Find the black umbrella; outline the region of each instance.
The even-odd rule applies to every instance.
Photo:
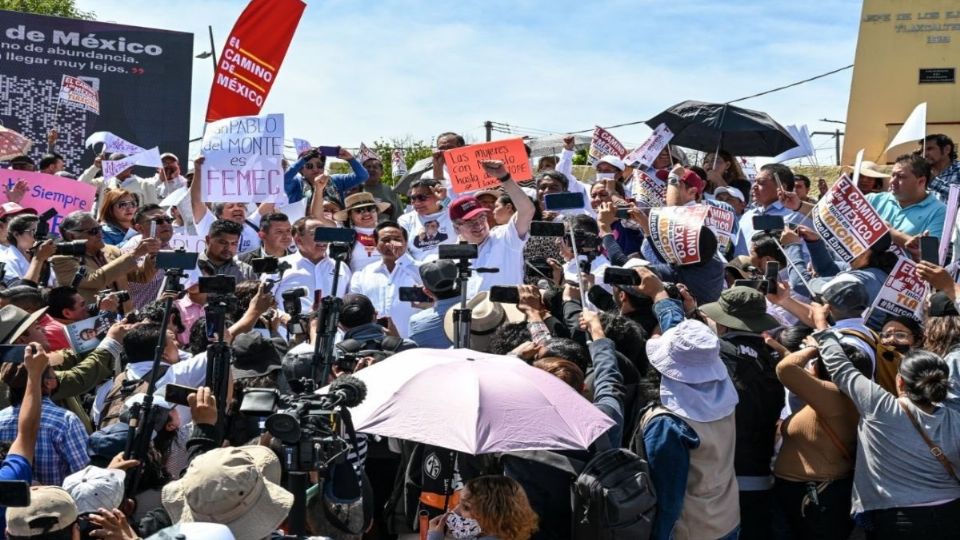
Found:
[[[765,113],[722,103],[708,103],[696,101],[685,101],[669,108],[645,123],[654,129],[661,123],[666,124],[674,134],[671,144],[708,152],[715,152],[719,147],[736,156],[774,156],[799,145],[782,126]]]

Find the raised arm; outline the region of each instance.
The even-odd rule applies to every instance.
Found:
[[[202,173],[202,166],[204,162],[204,156],[199,156],[194,162],[194,177],[191,183],[190,188],[191,207],[193,214],[194,223],[199,223],[205,216],[208,210],[202,199],[202,189],[201,185]]]
[[[48,357],[38,343],[30,343],[24,353],[24,364],[28,373],[28,378],[24,396],[19,413],[18,424],[18,433],[10,448],[8,453],[22,456],[32,463],[34,458],[37,436],[40,424],[42,391],[41,387],[43,376],[48,364]]]
[[[482,160],[481,164],[484,168],[487,174],[499,179],[506,194],[510,196],[512,202],[517,211],[514,217],[514,225],[521,239],[526,238],[535,213],[535,207],[519,185],[511,178],[502,161],[496,160]]]

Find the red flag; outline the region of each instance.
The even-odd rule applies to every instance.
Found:
[[[258,115],[277,75],[305,6],[301,0],[251,0],[235,24],[220,56],[209,99],[206,121],[210,122],[229,117]]]

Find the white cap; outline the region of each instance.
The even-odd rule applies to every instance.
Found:
[[[110,510],[118,508],[123,501],[125,473],[121,470],[100,468],[91,465],[65,478],[62,487],[69,493],[76,503],[78,514],[96,512],[100,507]]]
[[[628,269],[632,269],[640,267],[645,267],[650,265],[649,261],[638,257],[634,257],[629,259],[621,268]]]
[[[607,163],[613,166],[619,170],[624,171],[626,167],[623,161],[619,158],[613,155],[605,155],[599,160],[598,165],[600,161],[601,162]]]
[[[131,396],[124,402],[123,410],[129,410],[133,405],[138,403],[142,405],[146,395],[145,393],[138,393]],[[153,406],[158,406],[164,409],[169,410],[173,409],[174,405],[168,402],[160,396],[154,395],[153,402]]]
[[[716,188],[714,192],[714,197],[719,195],[725,193],[739,200],[744,203],[746,202],[744,194],[736,187],[728,186]]]

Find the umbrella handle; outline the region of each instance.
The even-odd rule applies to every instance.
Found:
[[[420,540],[426,540],[427,538],[429,526],[429,521],[428,512],[424,510],[421,510],[418,515],[419,527],[419,532]]]

